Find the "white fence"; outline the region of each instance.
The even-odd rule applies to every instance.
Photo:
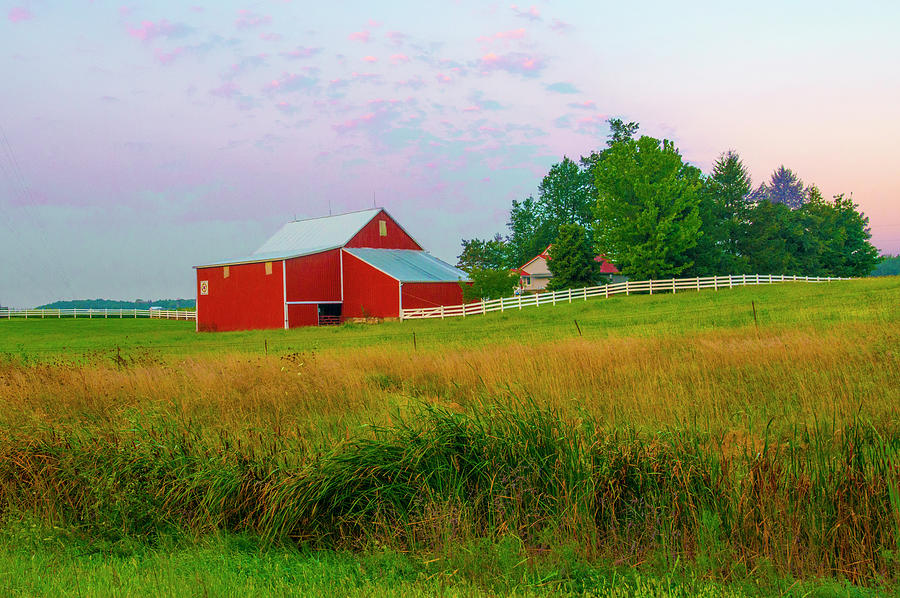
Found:
[[[28,319],[57,318],[86,318],[90,319],[97,318],[141,318],[187,320],[196,321],[196,311],[172,310],[128,309],[0,309],[0,319],[8,319],[19,318]]]
[[[726,289],[738,286],[766,284],[791,281],[808,282],[827,282],[845,280],[850,278],[771,275],[761,275],[757,274],[640,281],[636,282],[629,281],[615,284],[524,295],[452,306],[441,306],[429,308],[403,309],[400,315],[401,320],[430,318],[461,317],[549,304],[566,303],[596,297],[608,298],[613,295],[639,293],[673,293],[681,291],[708,289]]]

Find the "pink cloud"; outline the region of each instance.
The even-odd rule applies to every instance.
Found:
[[[591,134],[595,134],[599,131],[605,129],[607,120],[609,117],[605,114],[596,114],[592,116],[579,119],[578,120],[575,128],[576,132]]]
[[[374,56],[368,55],[363,58],[363,62],[364,61],[368,63],[375,63],[379,60]]]
[[[409,58],[406,54],[398,53],[391,55],[390,59],[393,64],[397,64],[409,62]]]
[[[565,33],[571,31],[575,26],[555,18],[550,26],[550,29],[558,33]]]
[[[387,36],[391,42],[395,45],[399,45],[403,43],[408,40],[410,36],[406,34],[396,31],[392,31],[387,34]]]
[[[517,17],[523,18],[534,21],[541,20],[540,13],[538,9],[534,5],[527,9],[521,8],[514,4],[511,7],[511,9]]]
[[[370,32],[367,30],[357,32],[351,33],[348,37],[349,40],[354,41],[359,41],[367,44],[370,40]]]
[[[342,133],[363,127],[374,121],[376,117],[376,113],[368,113],[356,118],[345,121],[332,127],[337,132]]]
[[[264,86],[264,90],[268,92],[288,92],[311,88],[315,86],[318,81],[313,77],[296,73],[283,73],[281,78],[272,80],[271,82]]]
[[[501,71],[528,76],[536,76],[545,66],[543,60],[539,57],[517,53],[513,53],[501,55],[491,52],[484,55],[480,60],[480,66],[484,72],[495,71]]]
[[[282,101],[277,103],[276,103],[275,107],[280,111],[285,114],[292,114],[297,112],[297,108],[287,102]]]
[[[461,111],[466,112],[480,112],[481,108],[477,106],[468,106]]]
[[[238,94],[239,94],[239,89],[235,83],[229,80],[224,82],[218,87],[210,90],[210,94],[218,97],[231,98]]]
[[[259,36],[260,39],[266,41],[279,41],[283,38],[280,34],[274,33],[261,33]]]
[[[490,39],[509,40],[522,40],[526,35],[526,30],[522,27],[517,29],[508,31],[502,31],[497,33],[492,36],[479,38],[479,41],[486,41]]]
[[[572,103],[568,104],[569,108],[588,110],[596,110],[596,103],[593,101],[586,101],[578,103]]]
[[[447,84],[451,82],[452,78],[447,75],[443,73],[440,73],[436,75],[436,79],[439,83],[443,84]]]
[[[281,53],[282,57],[290,59],[298,59],[311,57],[321,52],[323,48],[315,48],[299,46],[294,50]]]
[[[238,10],[238,17],[235,21],[235,26],[240,29],[246,29],[255,27],[270,23],[271,21],[271,17],[267,15],[263,15],[247,10]]]
[[[154,56],[157,61],[158,62],[163,65],[168,65],[175,61],[180,56],[184,53],[184,47],[178,47],[169,53],[158,49],[154,49]]]
[[[164,19],[158,22],[146,21],[142,21],[139,27],[128,27],[128,34],[142,41],[147,42],[159,37],[171,38],[180,37],[190,32],[191,28],[183,24],[172,23]]]
[[[373,28],[377,28],[383,25],[382,24],[382,23],[374,19],[369,19],[367,23],[367,26]]]
[[[28,8],[21,6],[15,6],[10,9],[7,14],[8,21],[15,23],[30,20],[34,17]]]

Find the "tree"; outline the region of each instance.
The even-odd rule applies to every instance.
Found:
[[[593,169],[598,195],[596,210],[598,241],[610,260],[618,265],[623,274],[639,279],[673,276],[680,274],[693,264],[685,253],[697,244],[700,227],[699,206],[700,170],[685,163],[672,142],[643,136],[638,141],[631,139],[613,143]]]
[[[462,251],[458,258],[457,267],[468,273],[474,268],[491,269],[507,269],[507,252],[506,245],[501,235],[497,234],[493,239],[485,240],[475,238],[470,240],[462,239]]]
[[[858,276],[868,276],[875,268],[879,260],[878,251],[869,241],[871,234],[868,227],[868,218],[858,211],[858,207],[849,196],[837,195],[830,201],[824,200],[817,187],[811,186],[809,195],[810,200],[795,212],[802,228],[802,241],[798,258],[802,271],[816,275],[853,277]]]
[[[559,232],[556,240],[550,248],[550,258],[547,263],[548,268],[553,276],[547,286],[547,290],[557,290],[590,286],[596,283],[599,272],[599,265],[595,260],[595,253],[588,239],[585,228],[577,224],[564,224],[559,227]]]
[[[519,276],[516,272],[506,269],[493,269],[474,267],[469,274],[471,284],[460,282],[465,302],[482,299],[495,299],[511,295],[519,280]]]
[[[739,246],[740,253],[747,258],[748,271],[760,274],[795,274],[799,272],[801,263],[797,256],[802,254],[803,235],[802,228],[795,213],[784,204],[762,200],[755,204],[748,212],[749,225],[747,236],[742,240]]]
[[[593,219],[592,208],[592,182],[590,173],[583,170],[570,158],[564,157],[563,161],[552,166],[539,185],[539,199],[540,217],[546,229],[556,232],[561,224],[574,223],[589,229]]]
[[[553,240],[555,231],[549,228],[541,213],[540,206],[532,195],[520,202],[514,199],[510,213],[510,219],[507,225],[510,232],[506,239],[507,251],[507,263],[512,267],[519,267],[543,251]]]
[[[753,193],[752,198],[755,202],[765,200],[775,203],[783,204],[792,209],[796,209],[802,206],[808,199],[808,192],[803,183],[791,170],[782,165],[774,171],[768,184],[764,183]]]
[[[752,189],[750,175],[736,152],[730,150],[719,156],[709,177],[705,179],[700,194],[699,214],[701,219],[701,235],[696,246],[688,253],[694,264],[689,270],[694,274],[700,276],[742,273],[746,271],[746,258],[742,256],[738,248],[748,229],[747,217],[749,206],[747,199]]]

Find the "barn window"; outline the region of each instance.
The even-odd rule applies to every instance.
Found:
[[[273,271],[272,264],[271,260],[270,262],[265,262],[265,271],[266,275],[271,275]]]
[[[379,234],[382,238],[387,236],[387,230],[386,221],[384,220],[379,220]]]
[[[224,266],[223,271],[223,278],[228,278],[230,275],[230,267],[228,266]]]

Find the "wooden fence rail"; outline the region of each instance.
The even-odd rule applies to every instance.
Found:
[[[196,321],[196,311],[174,310],[124,309],[17,309],[5,308],[0,310],[0,319],[6,319],[21,318],[25,319],[60,318],[121,318],[141,318],[185,320]]]
[[[606,297],[621,294],[629,295],[635,293],[643,294],[674,293],[681,291],[708,289],[718,290],[750,285],[769,284],[781,282],[826,282],[849,280],[849,278],[776,275],[735,275],[640,281],[629,281],[613,284],[509,297],[460,305],[410,309],[401,309],[400,320],[457,317],[464,317],[527,307],[535,307],[575,301],[585,301],[589,298]]]

